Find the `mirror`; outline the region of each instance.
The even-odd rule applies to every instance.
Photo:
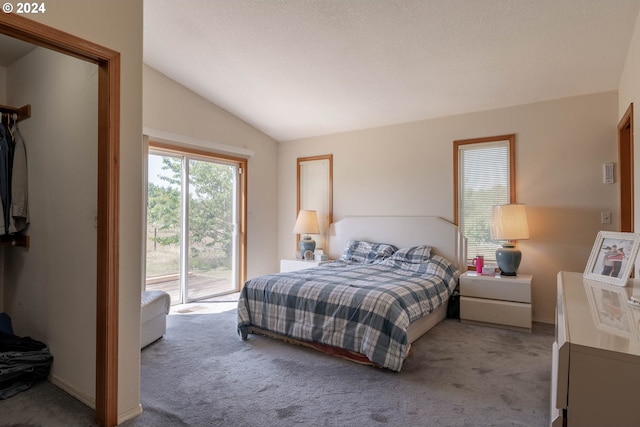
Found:
[[[329,228],[333,220],[333,199],[332,190],[333,180],[332,176],[333,170],[333,155],[326,155],[307,157],[302,157],[297,159],[297,195],[296,218],[300,210],[314,210],[317,212],[320,234],[311,236],[316,242],[316,250],[322,249],[324,254],[328,254],[328,238]],[[296,237],[296,252],[300,258],[298,247],[298,243],[300,239],[299,233]]]

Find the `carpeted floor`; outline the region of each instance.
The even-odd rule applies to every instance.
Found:
[[[236,310],[215,313],[202,307],[169,316],[167,335],[142,351],[142,396],[143,414],[121,425],[125,427],[189,426],[481,426],[548,426],[553,325],[535,324],[531,334],[461,324],[455,320],[445,320],[413,345],[414,353],[405,363],[400,373],[359,365],[305,348],[254,335],[243,342],[235,332]],[[92,426],[90,412],[71,397],[77,407],[59,409],[63,417],[59,423],[51,413],[44,418],[26,416],[30,412],[46,410],[55,413],[57,402],[46,402],[40,390],[46,387],[45,395],[65,393],[45,382],[21,395],[0,403],[0,426]],[[29,400],[28,394],[34,395],[31,404],[21,403],[18,410],[11,409],[13,399]],[[78,413],[77,419],[69,419],[69,413]]]

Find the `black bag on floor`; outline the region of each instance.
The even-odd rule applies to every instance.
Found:
[[[447,314],[447,318],[451,318],[460,319],[460,294],[458,290],[454,290],[448,301]]]
[[[46,378],[49,374],[53,358],[45,344],[29,337],[21,337],[0,332],[0,400],[8,398],[28,389],[35,383]]]

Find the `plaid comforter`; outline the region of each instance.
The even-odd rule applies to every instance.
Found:
[[[292,272],[261,276],[248,281],[242,290],[238,305],[238,332],[246,340],[250,325],[299,340],[319,343],[337,347],[365,355],[375,364],[396,371],[400,370],[410,348],[407,336],[407,329],[412,321],[432,312],[447,301],[457,283],[458,275],[456,268],[445,259],[434,255],[426,262],[419,264],[400,263],[389,260],[368,264],[352,264],[338,261],[322,264],[318,267]]]

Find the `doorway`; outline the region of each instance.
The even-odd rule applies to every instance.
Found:
[[[246,159],[236,158],[149,142],[147,184],[146,290],[162,290],[170,294],[172,304],[184,304],[238,291],[244,277],[244,234],[239,231],[244,230],[246,198],[245,185]]]
[[[112,50],[11,13],[12,14],[0,14],[0,33],[18,39],[93,63],[98,65],[98,151],[97,174],[98,185],[97,202],[97,267],[96,290],[96,389],[95,406],[97,423],[102,426],[115,426],[117,422],[118,408],[118,363],[119,271],[118,267],[119,251],[119,170],[120,128],[119,124],[120,108],[120,54]]]
[[[620,193],[620,232],[634,232],[634,192],[633,185],[634,177],[633,164],[634,160],[633,139],[633,103],[631,103],[620,121],[618,125],[618,157],[619,171]]]

